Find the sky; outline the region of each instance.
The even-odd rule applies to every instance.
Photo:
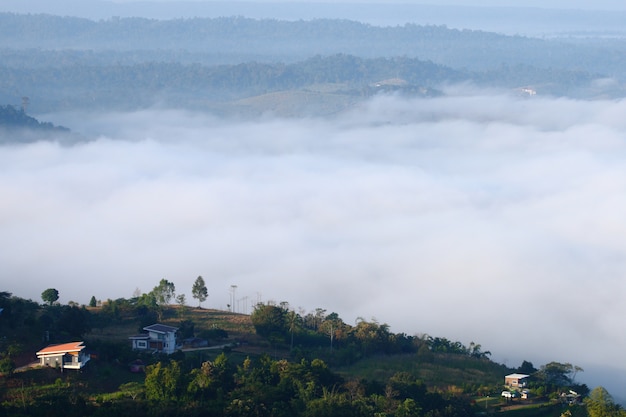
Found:
[[[449,5],[476,6],[483,7],[530,7],[553,8],[558,8],[601,9],[623,9],[626,7],[621,0],[597,0],[593,2],[586,0],[527,0],[523,1],[517,0],[442,0],[438,1],[418,0],[396,0],[388,2],[377,0],[343,0],[339,1],[327,0],[246,0],[247,2],[260,3],[354,3],[359,4],[372,3],[387,4],[391,3],[399,4],[434,5],[432,4]],[[215,2],[215,0],[150,0],[158,2],[180,3],[188,1],[192,2],[209,3]],[[131,3],[136,2],[139,0],[111,0],[116,3]]]
[[[591,385],[601,382],[617,398],[624,398],[626,335],[623,331],[626,261],[626,120],[626,101],[582,101],[542,98],[523,99],[506,93],[450,88],[447,97],[424,100],[379,97],[333,119],[282,119],[269,116],[247,121],[217,119],[206,114],[164,109],[108,114],[48,114],[40,117],[98,139],[70,146],[47,142],[0,147],[0,263],[3,267],[3,290],[37,301],[45,288],[57,288],[61,303],[133,297],[134,291],[148,292],[165,277],[194,305],[190,290],[196,276],[203,275],[210,295],[204,307],[226,309],[232,285],[237,285],[237,312],[249,313],[254,302],[287,301],[293,309],[335,311],[350,325],[359,317],[389,324],[392,331],[445,337],[468,344],[473,340],[492,352],[494,360],[515,368],[527,359],[537,366],[553,361],[569,362],[586,369],[578,378]]]

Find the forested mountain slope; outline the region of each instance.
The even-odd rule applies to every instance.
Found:
[[[281,114],[280,108],[272,105],[278,92],[295,104],[288,115],[322,115],[333,114],[364,98],[383,92],[397,92],[429,97],[446,85],[468,82],[484,87],[510,89],[529,88],[539,94],[582,98],[623,97],[626,55],[619,39],[580,43],[502,35],[478,31],[448,29],[444,26],[417,26],[379,27],[351,21],[322,19],[309,21],[256,20],[237,17],[158,20],[131,18],[96,21],[69,17],[0,13],[0,102],[12,103],[24,96],[31,98],[31,110],[36,113],[81,109],[105,109],[128,110],[157,106],[210,110],[222,114],[258,114],[266,112]]]
[[[349,54],[369,58],[403,56],[428,60],[451,67],[483,70],[497,67],[504,63],[510,65],[523,64],[543,67],[576,69],[594,72],[609,72],[613,75],[623,75],[625,59],[623,42],[584,44],[573,42],[504,35],[475,30],[450,29],[444,26],[424,26],[408,24],[402,26],[382,27],[344,20],[319,19],[308,21],[257,20],[239,17],[204,18],[161,20],[130,18],[93,21],[86,19],[45,15],[19,15],[0,12],[0,48],[17,49],[113,51],[132,51],[135,58],[166,60],[171,51],[178,51],[177,60],[184,59],[207,64],[236,63],[254,60],[268,62],[291,62],[303,60],[315,55]]]
[[[546,70],[523,66],[507,67],[483,73],[462,71],[414,58],[387,58],[367,59],[342,54],[326,57],[318,56],[293,64],[248,62],[234,65],[209,65],[159,62],[150,62],[125,65],[89,65],[84,62],[33,68],[0,67],[0,101],[15,102],[19,96],[29,96],[34,112],[46,112],[79,109],[103,110],[107,109],[130,110],[155,106],[210,110],[225,114],[241,112],[242,107],[238,100],[279,92],[300,92],[299,96],[314,100],[331,101],[339,104],[330,106],[333,112],[359,100],[385,92],[392,92],[421,96],[433,96],[443,85],[466,82],[512,90],[530,85],[542,94],[571,96],[576,97],[603,94],[618,96],[622,93],[622,87],[594,90],[593,84],[594,76],[585,72]],[[255,106],[245,105],[253,114],[276,110],[265,100],[255,100]],[[304,109],[305,115],[311,110],[314,115],[329,114],[328,110],[321,108],[316,110]]]

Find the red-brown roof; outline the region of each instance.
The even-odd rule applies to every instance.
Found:
[[[82,341],[80,342],[73,342],[61,344],[54,345],[50,345],[36,353],[38,355],[51,354],[58,353],[73,352],[80,351],[85,348]]]

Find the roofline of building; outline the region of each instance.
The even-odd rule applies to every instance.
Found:
[[[160,333],[165,334],[165,333],[174,332],[178,331],[179,328],[171,326],[159,324],[156,325],[161,326],[162,326],[172,330],[170,331],[164,331],[153,329],[151,329],[152,326],[156,326],[154,325],[152,325],[144,327],[143,329],[150,332]]]
[[[134,339],[139,340],[144,339],[148,339],[150,338],[148,334],[139,334],[141,335],[137,335],[129,336],[129,339]]]
[[[84,342],[76,342],[76,344],[74,347],[67,349],[52,350],[53,348],[67,345],[69,344],[65,344],[55,345],[49,346],[37,352],[36,355],[41,356],[72,352],[79,352],[85,349]]]

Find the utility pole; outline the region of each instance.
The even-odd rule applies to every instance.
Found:
[[[231,290],[231,312],[237,312],[235,311],[236,293],[237,285],[232,285],[230,286]]]
[[[238,301],[242,301],[243,307],[243,314],[247,314],[247,310],[248,296],[244,296]]]

